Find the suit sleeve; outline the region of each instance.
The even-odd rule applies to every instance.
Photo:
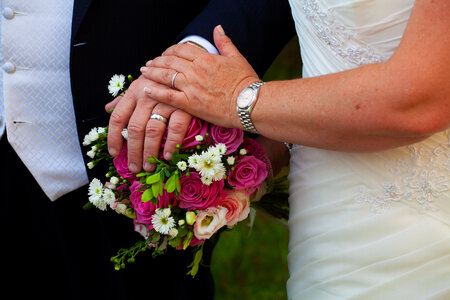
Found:
[[[213,30],[215,26],[220,24],[239,50],[246,58],[253,67],[260,77],[262,76],[282,49],[295,34],[295,28],[288,1],[284,0],[212,0],[198,16],[186,27],[178,38],[179,41],[184,37],[190,35],[198,35],[204,37],[214,45],[213,36]]]

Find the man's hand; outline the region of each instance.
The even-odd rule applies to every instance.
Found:
[[[169,160],[177,144],[181,144],[191,120],[192,116],[180,110],[154,100],[143,90],[145,89],[158,87],[162,89],[167,89],[169,88],[140,76],[139,78],[133,81],[125,93],[106,105],[105,108],[108,113],[114,108],[109,121],[108,140],[108,145],[109,153],[113,156],[117,156],[120,152],[122,148],[122,132],[124,128],[128,128],[128,161],[129,169],[133,172],[140,172],[143,168],[147,171],[153,171],[155,166],[146,161],[151,156],[158,157],[161,149],[161,142],[164,134],[167,128],[167,137],[164,148],[164,158]],[[163,121],[149,118],[154,114],[164,117]]]

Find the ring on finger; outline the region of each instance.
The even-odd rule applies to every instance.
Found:
[[[176,76],[180,73],[177,71],[173,74],[173,75],[171,79],[171,86],[174,90],[175,88],[174,84]]]
[[[160,121],[165,124],[167,124],[167,118],[166,118],[159,114],[155,113],[153,113],[150,118],[150,119],[154,119]]]

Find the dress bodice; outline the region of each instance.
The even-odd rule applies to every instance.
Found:
[[[450,296],[450,190],[450,130],[445,130],[413,145],[371,153],[346,153],[301,146],[295,146],[291,154],[290,191],[290,217],[289,221],[290,237],[288,258],[290,277],[287,285],[289,299],[423,299],[429,297],[433,299],[445,299]],[[347,70],[366,64],[387,61],[399,44],[414,4],[414,0],[290,0],[299,39],[303,64],[303,77],[310,77]]]

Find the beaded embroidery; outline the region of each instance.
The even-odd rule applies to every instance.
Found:
[[[439,199],[439,197],[442,193],[450,191],[450,130],[446,130],[445,133],[448,138],[447,142],[441,144],[430,150],[424,148],[416,145],[409,146],[410,155],[409,159],[401,160],[385,165],[392,175],[392,181],[386,183],[381,186],[381,195],[370,195],[365,187],[360,187],[359,193],[354,204],[369,204],[373,213],[382,213],[396,202],[403,201],[415,203],[419,208],[419,212],[432,211],[436,211],[437,207],[434,205],[434,201]]]
[[[328,45],[335,54],[342,57],[348,61],[357,65],[362,65],[372,63],[380,62],[385,60],[382,56],[375,54],[374,50],[368,45],[361,46],[362,42],[357,40],[350,31],[346,29],[343,25],[336,22],[332,14],[332,10],[328,9],[327,12],[322,11],[316,0],[303,0],[303,9],[306,15],[306,16],[313,26],[318,37]]]

